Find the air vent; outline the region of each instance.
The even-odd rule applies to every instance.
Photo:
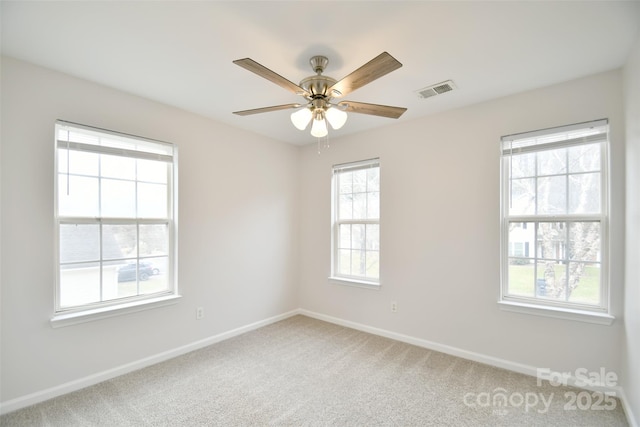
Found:
[[[420,98],[427,98],[442,94],[453,90],[456,87],[452,80],[448,80],[443,82],[415,91]]]

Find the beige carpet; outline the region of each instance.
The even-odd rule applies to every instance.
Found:
[[[581,393],[578,389],[536,385],[536,379],[302,316],[296,316],[188,354],[43,403],[2,416],[0,422],[4,426],[438,426],[627,426],[619,400],[614,410],[585,408],[586,394],[581,401],[583,409],[565,410],[568,401],[564,393]],[[541,400],[533,407],[534,395],[541,396],[548,405]],[[506,405],[499,398],[501,392],[507,397]]]

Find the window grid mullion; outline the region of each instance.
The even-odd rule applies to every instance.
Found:
[[[570,268],[569,253],[569,235],[570,231],[569,227],[570,223],[569,221],[565,221],[564,226],[566,230],[565,234],[564,243],[565,246],[564,251],[563,261],[566,266],[565,271],[564,277],[565,287],[565,301],[569,302],[569,293],[568,295],[569,287],[569,272]],[[568,186],[567,191],[568,193]]]
[[[104,261],[103,256],[103,225],[101,221],[99,223],[99,267],[100,265],[99,272],[99,282],[100,302],[104,301],[103,277],[104,276],[103,269],[103,265]]]
[[[565,208],[565,212],[568,213],[570,212],[569,202],[570,198],[569,190],[569,149],[565,149],[564,154],[565,152]]]
[[[99,288],[100,302],[104,302],[104,289],[103,278],[104,274],[103,245],[103,224],[101,218],[99,221]],[[102,175],[102,155],[98,153],[98,209],[99,217],[102,218],[102,186],[103,182]]]
[[[136,295],[140,295],[140,225],[137,221],[136,224]]]
[[[539,167],[538,169],[539,157],[539,153],[535,152],[534,173],[534,198],[535,202],[534,209],[534,214],[537,215],[538,213],[539,198],[538,191]]]

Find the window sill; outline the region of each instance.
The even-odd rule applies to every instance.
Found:
[[[581,310],[544,306],[508,301],[497,301],[501,310],[512,312],[556,318],[605,325],[609,326],[614,322],[615,317],[605,313],[600,313]]]
[[[69,313],[65,313],[55,314],[50,321],[52,327],[56,328],[68,326],[126,314],[160,307],[169,305],[176,304],[181,297],[180,295],[169,295],[155,298],[130,302],[112,306],[104,307]]]
[[[328,278],[329,283],[333,284],[364,288],[366,289],[379,290],[381,286],[380,283],[362,280],[350,279],[339,277],[332,276]]]

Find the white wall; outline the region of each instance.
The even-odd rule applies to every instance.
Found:
[[[2,58],[2,171],[2,226],[2,293],[1,398],[4,402],[141,359],[297,308],[297,198],[298,148],[226,126],[186,112],[8,58]],[[177,305],[56,329],[48,324],[53,312],[54,262],[53,179],[54,123],[57,118],[177,143],[179,147],[179,284],[183,297]],[[195,306],[204,306],[205,320],[195,321]]]
[[[640,423],[640,193],[639,189],[640,183],[640,38],[639,38],[624,69],[624,82],[626,125],[626,212],[625,295],[624,316],[626,349],[623,360],[623,370],[624,386],[636,423]]]
[[[637,360],[640,356],[638,316],[638,242],[627,241],[627,303],[623,304],[624,122],[621,72],[614,71],[340,139],[318,156],[315,146],[295,148],[182,111],[5,57],[2,62],[1,231],[1,379],[0,400],[4,402],[106,370],[300,307],[311,311],[522,364],[562,370],[606,368],[617,372],[623,366],[629,398],[639,400]],[[58,118],[174,142],[180,146],[180,270],[181,302],[177,305],[56,329],[49,326],[53,303],[53,123]],[[610,118],[612,134],[612,282],[612,308],[618,319],[611,327],[500,311],[497,305],[499,278],[499,139],[502,135],[605,117]],[[330,165],[380,156],[382,168],[382,287],[379,291],[328,284],[330,265]],[[627,231],[639,235],[639,198],[632,192],[640,176],[640,152],[638,124],[639,49],[625,71],[627,99],[627,175],[629,205]],[[195,306],[205,306],[206,320],[195,321]],[[623,322],[626,322],[627,356],[622,355]],[[398,301],[398,313],[391,314],[388,303]],[[622,322],[623,305],[627,316]]]
[[[624,130],[620,71],[613,71],[448,112],[340,139],[318,156],[315,146],[304,147],[301,159],[301,271],[300,304],[303,309],[484,355],[532,366],[570,372],[577,368],[619,370],[622,328],[624,185]],[[499,292],[499,142],[502,135],[591,120],[610,118],[612,155],[611,262],[611,289],[613,314],[619,318],[609,326],[501,311],[497,303]],[[381,157],[381,290],[372,290],[327,283],[330,270],[330,182],[332,164]],[[390,313],[390,301],[398,301],[398,313]]]

